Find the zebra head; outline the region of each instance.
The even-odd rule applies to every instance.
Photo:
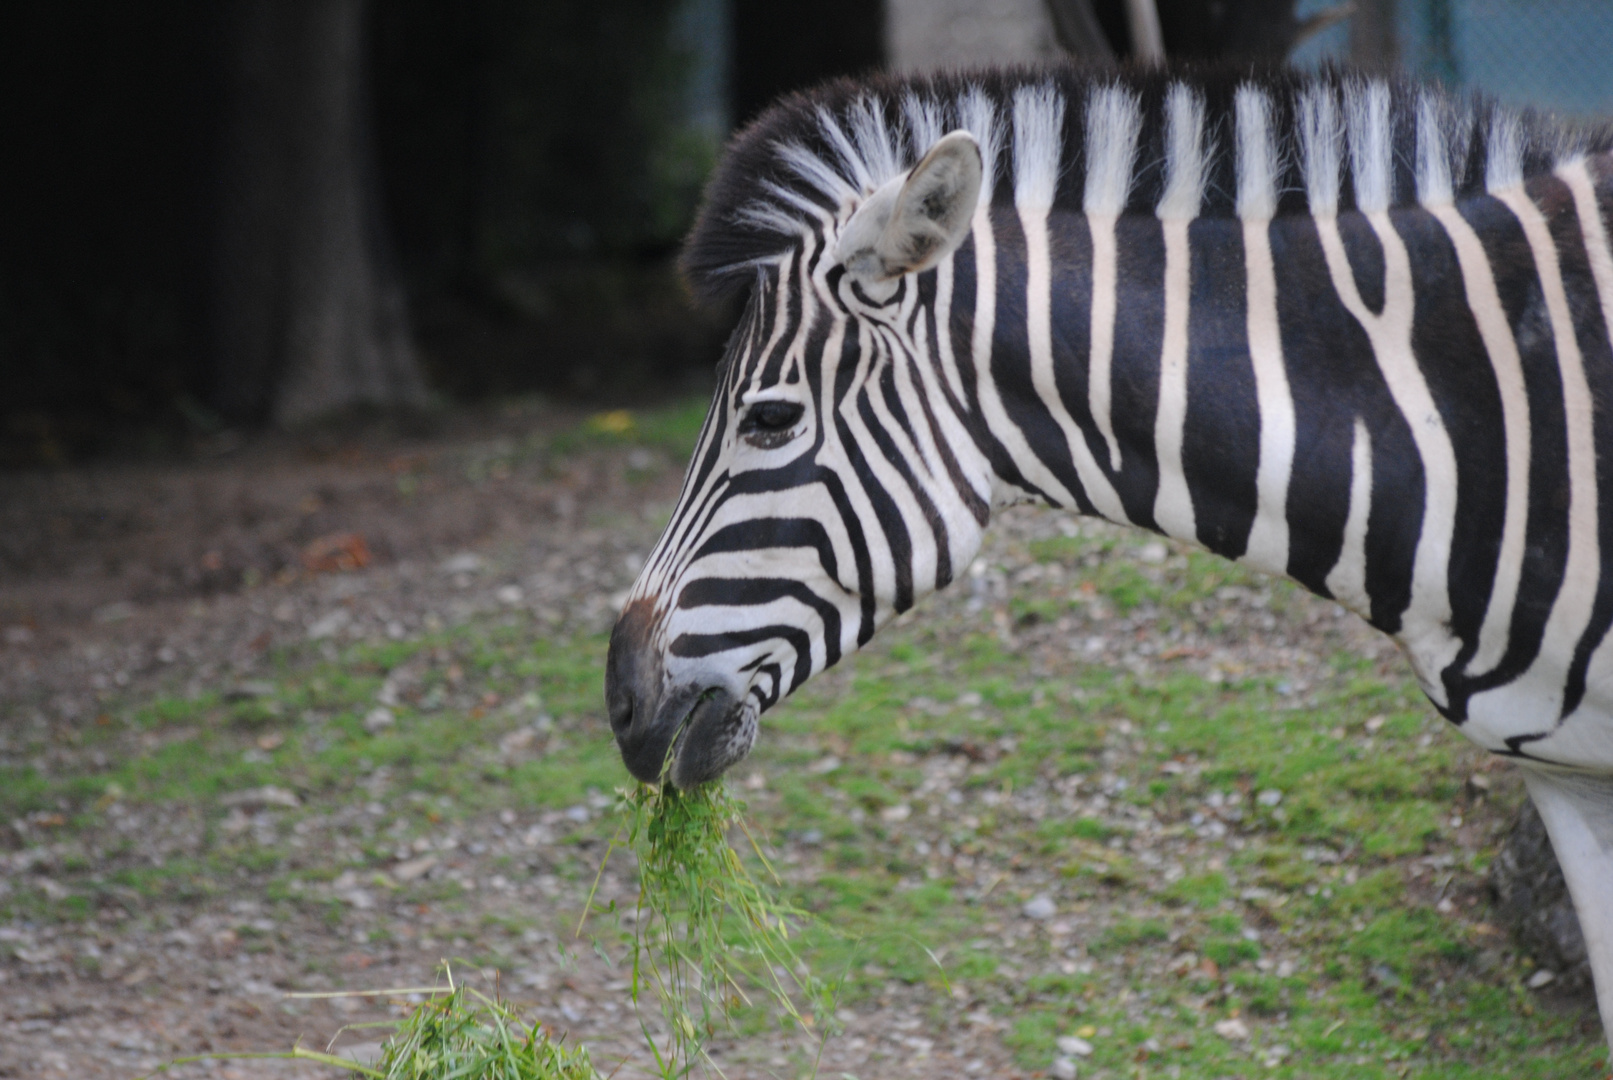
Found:
[[[991,488],[988,472],[932,353],[947,323],[935,313],[936,272],[970,232],[982,194],[982,153],[973,135],[959,130],[933,141],[916,165],[878,184],[847,190],[829,206],[795,196],[794,234],[776,257],[756,261],[749,302],[719,367],[719,384],[670,522],[639,576],[611,637],[607,675],[609,719],[625,763],[636,777],[686,788],[715,778],[752,749],[760,714],[813,675],[867,642],[878,626],[947,582],[978,550]]]

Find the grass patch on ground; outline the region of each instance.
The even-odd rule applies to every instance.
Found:
[[[1605,1065],[1606,1047],[1574,1018],[1536,1009],[1521,983],[1528,973],[1469,917],[1439,912],[1406,892],[1417,861],[1437,854],[1470,879],[1483,858],[1454,845],[1450,808],[1476,756],[1438,720],[1407,678],[1381,675],[1352,656],[1325,657],[1302,697],[1281,678],[1195,675],[1163,662],[1140,674],[1068,658],[1053,667],[1005,644],[988,620],[930,614],[890,627],[866,650],[766,717],[752,765],[767,778],[749,811],[763,850],[788,852],[785,899],[835,931],[805,930],[802,953],[816,971],[848,971],[844,1002],[871,1009],[898,993],[926,993],[938,1024],[957,1024],[960,1004],[991,1017],[1025,1069],[1046,1069],[1060,1036],[1078,1035],[1093,1046],[1082,1076],[1278,1077],[1397,1078],[1591,1076]],[[138,749],[76,774],[25,764],[0,773],[0,817],[21,821],[26,844],[67,846],[102,828],[112,807],[190,807],[208,823],[205,849],[159,867],[84,868],[59,876],[79,896],[114,886],[183,901],[240,868],[262,881],[335,876],[338,868],[318,851],[292,851],[284,837],[298,821],[385,798],[402,831],[364,845],[361,857],[379,871],[398,841],[507,809],[564,808],[610,792],[625,780],[602,713],[603,635],[548,636],[536,623],[485,621],[405,643],[347,646],[332,661],[302,647],[276,654],[249,701],[216,694],[119,703],[82,740]],[[1213,618],[1220,590],[1259,585],[1246,571],[1220,563],[1113,566],[1132,549],[1074,537],[1046,553],[1074,566],[1114,608],[1155,611],[1160,625]],[[266,784],[297,793],[273,838],[227,834],[230,794]],[[1078,928],[1059,938],[1022,916],[1015,876],[1031,867]],[[1149,848],[1218,824],[1234,839],[1171,876],[1149,862]],[[55,920],[68,909],[26,886],[0,898],[0,919]],[[389,674],[408,670],[415,681],[384,724],[365,723]],[[1087,805],[1101,791],[1108,809],[1066,814],[1053,795],[1076,781]],[[1015,807],[1028,792],[1044,792],[1049,810],[1036,820]],[[537,749],[512,757],[499,747],[527,728]],[[1218,1036],[1216,1022],[1246,1020],[1249,1039]],[[592,873],[598,849],[570,857],[577,876]],[[1291,591],[1272,585],[1270,609],[1280,612]],[[607,841],[609,817],[580,831]]]

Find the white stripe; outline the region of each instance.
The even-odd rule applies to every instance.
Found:
[[[1336,214],[1338,208],[1343,141],[1343,134],[1333,89],[1325,84],[1309,88],[1301,93],[1299,105],[1299,128],[1302,162],[1309,206],[1313,215],[1326,216]]]
[[[1572,192],[1585,241],[1588,259],[1596,283],[1604,327],[1613,345],[1613,255],[1595,191],[1594,181],[1582,156],[1564,164],[1557,171]],[[1585,697],[1575,716],[1582,712],[1593,714],[1598,722],[1593,733],[1587,732],[1599,752],[1600,765],[1613,761],[1613,746],[1607,732],[1605,715],[1613,689],[1613,635],[1606,635],[1596,648],[1587,667]]]
[[[1121,467],[1121,451],[1112,424],[1112,366],[1117,296],[1116,220],[1123,210],[1130,188],[1140,122],[1137,99],[1117,86],[1097,89],[1089,100],[1086,115],[1087,166],[1083,208],[1087,216],[1093,250],[1088,381],[1089,411],[1107,446],[1111,468],[1118,472]]]
[[[1042,404],[1063,433],[1080,481],[1097,512],[1112,521],[1123,523],[1129,522],[1118,496],[1092,456],[1084,435],[1064,404],[1056,383],[1050,320],[1052,276],[1047,231],[1048,214],[1045,209],[1021,207],[1019,213],[1026,244],[1026,322],[1033,385]]]
[[[1238,87],[1235,96],[1235,110],[1237,157],[1237,213],[1241,218],[1268,221],[1275,215],[1278,161],[1270,130],[1270,103],[1265,93],[1250,85]]]
[[[1013,100],[1015,203],[1021,209],[1050,210],[1055,198],[1062,151],[1062,128],[1065,105],[1063,98],[1052,85],[1031,85],[1016,89]]]
[[[1378,367],[1395,404],[1408,425],[1424,471],[1424,512],[1413,563],[1411,596],[1399,636],[1427,694],[1441,706],[1447,701],[1439,675],[1461,647],[1449,630],[1448,566],[1454,529],[1457,470],[1452,443],[1413,353],[1411,339],[1415,309],[1413,281],[1406,247],[1385,211],[1363,214],[1379,239],[1384,259],[1384,303],[1381,313],[1372,313],[1362,299],[1334,217],[1317,218],[1316,224],[1333,283],[1341,302],[1366,332]]]
[[[1453,201],[1454,194],[1448,154],[1439,101],[1432,92],[1425,91],[1419,99],[1417,127],[1418,142],[1417,165],[1418,200],[1426,207],[1447,204]]]
[[[1502,430],[1506,453],[1506,492],[1501,540],[1496,567],[1496,575],[1479,635],[1478,646],[1465,672],[1472,677],[1494,669],[1506,652],[1525,553],[1531,452],[1530,406],[1518,347],[1495,283],[1492,267],[1479,237],[1453,204],[1448,201],[1427,207],[1451,239],[1462,274],[1467,303],[1473,315],[1499,388],[1502,410]],[[1430,189],[1439,194],[1437,183]]]
[[[1289,544],[1286,501],[1295,441],[1294,410],[1284,364],[1276,300],[1276,283],[1269,234],[1270,222],[1275,211],[1277,158],[1270,131],[1270,102],[1264,93],[1248,85],[1239,88],[1235,96],[1238,186],[1237,211],[1242,220],[1246,279],[1246,330],[1256,388],[1259,417],[1259,454],[1256,479],[1257,506],[1243,561],[1265,571],[1286,574]]]
[[[1385,83],[1375,80],[1364,83],[1351,81],[1345,87],[1345,110],[1349,136],[1351,162],[1357,208],[1366,213],[1386,212],[1393,201],[1391,161],[1392,147],[1392,130],[1389,89]]]
[[[962,416],[969,406],[962,389],[951,342],[950,315],[954,255],[949,255],[938,267],[937,295],[935,312],[937,364],[928,363],[928,325],[920,320],[921,337],[911,342],[913,365],[899,364],[898,383],[904,384],[903,371],[910,367],[917,372],[918,387],[911,393],[913,397],[920,395],[929,402],[938,430],[933,433],[920,405],[909,401],[909,415],[914,428],[919,432],[937,489],[952,486],[953,480],[946,470],[936,442],[937,438],[952,450],[953,459],[966,484],[982,502],[990,503],[991,491],[990,464],[978,450]],[[947,521],[952,548],[952,566],[955,577],[978,548],[981,533],[979,524],[958,500],[949,496],[936,499]],[[958,411],[952,409],[939,383],[943,378],[949,383]],[[904,390],[904,402],[910,397]]]
[[[1164,246],[1164,320],[1161,349],[1159,398],[1155,426],[1155,447],[1160,479],[1154,506],[1156,525],[1168,535],[1181,540],[1197,541],[1195,514],[1182,460],[1188,391],[1188,343],[1191,277],[1189,222],[1199,214],[1203,196],[1205,157],[1203,145],[1204,109],[1202,99],[1184,84],[1172,84],[1166,99],[1166,189],[1155,212],[1162,222]]]
[[[1373,478],[1371,441],[1365,422],[1357,415],[1353,425],[1350,496],[1340,555],[1325,580],[1328,590],[1341,604],[1364,617],[1370,617],[1371,602],[1366,589],[1366,542],[1370,517]]]
[[[1113,218],[1123,211],[1130,192],[1141,121],[1138,98],[1117,85],[1095,89],[1089,98],[1085,115],[1086,163],[1083,208],[1088,215]]]
[[[1285,370],[1276,300],[1277,287],[1269,237],[1270,220],[1245,218],[1243,226],[1247,287],[1247,336],[1255,380],[1259,415],[1259,455],[1256,479],[1257,503],[1256,514],[1242,561],[1271,573],[1287,573],[1289,534],[1286,510],[1286,496],[1291,473],[1296,433],[1294,406]]]
[[[910,152],[914,161],[922,158],[928,151],[944,135],[944,111],[940,102],[909,92],[903,99],[904,118],[909,138]]]
[[[875,190],[890,177],[880,175],[873,170],[833,115],[826,107],[818,106],[817,113],[820,130],[835,149],[849,179],[858,195],[865,195]]]
[[[957,101],[957,110],[961,126],[976,138],[982,155],[983,173],[978,205],[984,207],[991,205],[995,188],[998,158],[1001,149],[1002,131],[995,103],[979,86],[964,91]]]
[[[1565,573],[1545,625],[1539,653],[1529,670],[1513,682],[1474,697],[1469,706],[1468,734],[1485,745],[1498,743],[1510,736],[1540,731],[1541,725],[1562,715],[1565,673],[1592,614],[1600,569],[1593,405],[1561,273],[1557,250],[1546,221],[1521,183],[1493,193],[1517,216],[1531,249],[1551,324],[1566,413],[1569,493],[1569,532]],[[1605,247],[1605,230],[1585,229],[1588,253],[1596,244],[1599,231]],[[1591,255],[1594,276],[1598,257]],[[1598,295],[1606,296],[1598,279]]]
[[[1116,217],[1088,217],[1092,246],[1092,292],[1089,329],[1088,407],[1096,427],[1107,445],[1111,469],[1118,472],[1122,464],[1120,447],[1114,433],[1111,413],[1112,366],[1117,298],[1117,282]],[[1046,216],[1043,212],[1038,225],[1045,232]]]
[[[904,172],[900,149],[886,121],[884,104],[878,98],[862,98],[848,109],[847,118],[861,160],[866,163],[877,187]]]
[[[982,415],[990,431],[1004,447],[1026,480],[1038,488],[1055,504],[1067,507],[1075,506],[1075,499],[1030,448],[1018,426],[1011,421],[1002,403],[991,367],[996,310],[995,242],[988,208],[979,207],[974,217],[972,230],[976,259],[976,281],[975,308],[971,349],[976,381],[976,393]],[[1006,504],[1018,500],[1020,493],[1004,488],[994,493],[994,502]]]
[[[1543,662],[1565,668],[1589,620],[1600,571],[1594,406],[1561,272],[1557,248],[1545,218],[1521,185],[1495,194],[1519,218],[1533,253],[1552,328],[1566,414],[1569,488],[1569,543],[1564,582],[1551,610],[1536,667]],[[1597,288],[1604,301],[1608,294],[1599,278]],[[1591,245],[1595,245],[1594,232],[1586,234]],[[1606,251],[1605,233],[1601,236],[1604,258]],[[1597,260],[1592,256],[1593,274]]]
[[[951,309],[955,287],[955,265],[956,251],[946,256],[937,267],[935,314],[937,356],[947,384],[960,409],[967,409],[968,404],[953,347],[951,328]]]
[[[1165,255],[1164,282],[1164,323],[1161,353],[1159,401],[1156,413],[1155,442],[1160,480],[1153,509],[1157,526],[1168,535],[1181,540],[1197,541],[1195,513],[1182,458],[1188,394],[1188,347],[1190,280],[1189,221],[1174,217],[1162,221]]]
[[[1204,144],[1204,103],[1197,93],[1182,83],[1173,83],[1166,96],[1166,186],[1156,212],[1160,219],[1192,219],[1199,215],[1204,193],[1205,153]]]
[[[1492,117],[1487,143],[1486,186],[1493,193],[1521,186],[1523,182],[1523,135],[1519,118],[1514,114],[1498,108]]]

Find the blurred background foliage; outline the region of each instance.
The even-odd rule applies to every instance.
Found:
[[[438,400],[540,390],[612,398],[664,391],[712,370],[727,314],[694,311],[672,268],[677,246],[729,128],[786,89],[879,65],[882,12],[877,0],[837,0],[813,6],[809,32],[792,32],[807,4],[733,5],[724,0],[285,0],[282,38],[319,32],[318,18],[344,3],[358,8],[362,31],[355,96],[338,100],[358,116],[351,136],[367,228],[368,259],[404,289],[415,356]],[[264,154],[311,154],[293,138],[251,138],[282,113],[293,130],[306,125],[289,101],[306,72],[277,82],[263,64],[310,67],[296,47],[254,48],[252,26],[271,0],[91,0],[79,5],[28,5],[0,42],[0,127],[7,145],[7,212],[0,216],[0,458],[15,464],[70,459],[134,428],[149,437],[277,419],[272,388],[292,360],[270,358],[264,386],[239,387],[243,335],[261,334],[265,316],[230,336],[227,279],[239,275],[241,173],[262,174]],[[254,197],[289,220],[298,217],[304,194],[286,186]],[[752,60],[735,65],[736,41]]]

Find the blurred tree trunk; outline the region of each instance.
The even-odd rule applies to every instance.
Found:
[[[230,116],[224,151],[215,284],[215,404],[230,418],[292,424],[359,405],[386,408],[421,405],[426,393],[410,340],[403,294],[387,256],[368,131],[363,0],[237,0],[234,13]]]

